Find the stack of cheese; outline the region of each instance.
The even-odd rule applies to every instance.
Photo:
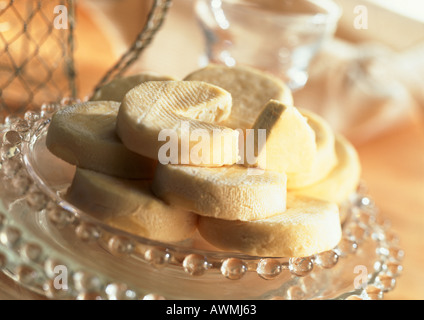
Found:
[[[340,206],[356,189],[360,176],[360,164],[355,150],[349,142],[334,133],[326,122],[314,113],[294,107],[290,90],[278,79],[256,70],[244,67],[229,67],[212,65],[192,73],[182,80],[148,73],[116,80],[102,88],[90,101],[62,109],[53,116],[47,135],[47,147],[52,153],[77,167],[74,179],[67,193],[68,201],[113,226],[156,240],[172,242],[189,238],[197,229],[202,237],[217,248],[262,256],[307,256],[331,249],[337,245],[341,237]],[[199,153],[199,140],[188,138],[183,126],[185,122],[193,132],[200,128],[202,147]],[[259,130],[265,132],[263,143],[259,141]],[[170,148],[163,152],[166,143]]]

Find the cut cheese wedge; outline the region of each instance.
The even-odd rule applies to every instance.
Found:
[[[146,72],[138,74],[129,76],[121,78],[115,79],[108,83],[103,86],[96,91],[90,100],[93,101],[112,101],[121,102],[127,92],[136,86],[147,81],[161,81],[178,80],[175,78],[170,76],[162,75],[150,72]]]
[[[316,150],[315,133],[309,125],[305,117],[293,106],[287,106],[276,100],[270,100],[264,107],[254,124],[251,130],[247,130],[246,137],[246,141],[254,141],[253,144],[254,153],[257,157],[257,166],[263,169],[285,173],[294,173],[303,172],[311,170],[313,164],[316,156]],[[262,141],[258,139],[259,130],[265,130],[266,134],[266,141]],[[251,143],[246,143],[246,154],[249,155],[249,149],[253,149]],[[252,163],[247,155],[245,164]]]
[[[299,111],[305,116],[309,125],[313,130],[315,134],[316,148],[316,155],[313,161],[312,166],[309,170],[302,171],[295,173],[291,172],[287,172],[287,188],[290,189],[296,188],[296,189],[311,185],[325,178],[336,165],[338,160],[335,150],[335,135],[329,124],[320,116],[308,110],[300,109]]]
[[[197,81],[190,82],[182,81],[150,81],[135,87],[126,94],[118,114],[116,130],[123,142],[130,150],[150,158],[157,159],[162,163],[199,165],[200,166],[218,166],[232,164],[238,161],[238,143],[239,131],[214,124],[225,120],[231,112],[231,95],[226,91],[216,86]]]
[[[239,66],[231,67],[220,65],[211,65],[195,71],[184,78],[187,81],[204,81],[219,86],[232,94],[233,103],[230,117],[221,123],[223,125],[235,129],[246,129],[251,128],[262,110],[263,106],[271,99],[278,100],[287,105],[293,105],[293,97],[290,89],[279,79],[274,76],[246,66]]]
[[[54,114],[50,123],[46,139],[46,145],[50,152],[70,164],[119,177],[137,179],[152,178],[157,161],[144,157],[129,150],[122,144],[115,131],[116,119],[120,105],[118,102],[106,101],[91,101],[66,107]]]
[[[89,170],[77,168],[73,181],[64,198],[76,207],[90,214],[96,218],[112,226],[140,236],[159,241],[180,241],[190,237],[196,231],[197,215],[180,209],[171,207],[153,195],[150,190],[150,181],[144,180],[129,180],[116,178]]]
[[[312,185],[296,189],[291,189],[290,192],[298,194],[312,197],[341,204],[349,199],[349,196],[355,192],[360,182],[361,170],[360,160],[354,146],[346,139],[340,135],[336,135],[336,140],[335,147],[338,163],[325,178]]]
[[[279,257],[301,257],[308,256],[332,249],[338,244],[341,238],[341,228],[338,208],[336,204],[305,197],[292,195],[287,193],[287,211],[266,219],[254,221],[230,221],[206,217],[199,217],[198,230],[203,237],[214,246],[227,251],[234,251],[256,256]]]
[[[177,165],[163,165],[159,164],[152,185],[152,190],[154,194],[168,203],[194,212],[201,215],[230,220],[251,220],[262,219],[284,211],[286,207],[286,175],[269,171],[261,172],[262,174],[254,175],[244,166],[237,165],[213,168]]]

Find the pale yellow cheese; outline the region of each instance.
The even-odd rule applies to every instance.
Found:
[[[112,226],[140,236],[159,241],[167,241],[171,242],[180,241],[188,238],[196,231],[197,215],[178,208],[171,207],[153,195],[150,190],[151,181],[143,180],[134,180],[120,179],[88,170],[77,168],[73,181],[65,196],[66,200],[76,207],[90,214],[94,217]]]
[[[132,151],[164,163],[160,156],[167,153],[161,152],[168,141],[169,149],[179,150],[168,159],[168,163],[177,164],[188,164],[202,166],[218,166],[235,163],[239,160],[238,149],[238,131],[215,124],[228,118],[231,111],[231,95],[226,91],[216,86],[198,81],[189,82],[185,81],[152,81],[141,84],[129,91],[123,99],[117,118],[116,130],[125,145]],[[194,133],[198,132],[199,136],[193,137]]]
[[[309,170],[302,171],[295,173],[287,172],[287,188],[290,189],[296,188],[296,189],[304,187],[315,183],[327,176],[337,163],[337,157],[335,149],[335,134],[328,122],[318,115],[308,110],[302,109],[298,109],[304,117],[305,116],[309,125],[313,130],[315,134],[317,152],[311,167]]]
[[[147,81],[161,81],[178,80],[171,76],[157,74],[152,72],[144,72],[142,73],[133,75],[115,79],[106,84],[98,89],[90,99],[92,101],[112,101],[121,102],[127,92],[136,86]]]
[[[230,220],[251,220],[262,219],[284,211],[286,207],[286,175],[279,173],[267,171],[256,174],[243,166],[237,165],[213,168],[178,165],[163,165],[159,164],[152,184],[152,190],[154,194],[168,203],[194,212],[201,215]]]
[[[264,169],[274,171],[285,173],[295,173],[308,171],[312,168],[316,155],[316,149],[315,134],[305,118],[295,106],[287,106],[280,102],[275,100],[270,100],[264,107],[251,129],[246,132],[246,154],[252,146],[248,143],[250,134],[255,139],[250,139],[253,143],[254,153],[257,157],[257,166]],[[266,130],[266,141],[262,141],[258,138],[259,130]],[[248,155],[245,164],[249,165],[249,158]]]
[[[127,149],[120,140],[115,131],[116,119],[120,105],[118,102],[106,101],[93,101],[73,105],[60,110],[53,116],[49,126],[46,141],[46,145],[50,152],[70,164],[119,177],[137,179],[152,178],[157,161],[142,156]]]
[[[195,71],[185,77],[184,80],[191,81],[204,81],[218,86],[226,90],[231,93],[233,101],[232,109],[229,118],[222,122],[222,125],[235,129],[246,129],[251,128],[259,115],[264,105],[271,99],[278,100],[287,105],[293,105],[293,97],[290,89],[284,83],[281,79],[269,74],[247,66],[236,66],[232,67],[212,64],[204,68]]]
[[[290,192],[298,194],[312,197],[341,204],[349,199],[349,196],[355,192],[359,184],[361,175],[361,166],[359,157],[355,148],[347,139],[340,135],[336,135],[336,140],[335,147],[338,163],[325,178],[312,185],[296,189],[291,189]]]
[[[337,204],[295,195],[287,193],[287,211],[266,219],[251,221],[232,221],[200,216],[199,220],[198,229],[201,235],[214,246],[226,251],[243,253],[256,256],[269,257],[301,257],[308,256],[332,249],[339,243],[342,234]]]

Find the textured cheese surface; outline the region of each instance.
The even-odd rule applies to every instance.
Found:
[[[315,134],[316,144],[316,155],[310,169],[295,173],[287,172],[287,187],[289,190],[294,188],[298,189],[315,183],[325,178],[336,165],[338,160],[335,149],[335,135],[329,124],[321,117],[314,113],[307,110],[301,109],[300,111],[306,118],[310,127],[312,128]]]
[[[230,117],[226,120],[222,122],[222,125],[235,129],[247,129],[252,127],[263,107],[270,99],[278,100],[287,105],[293,105],[293,99],[291,91],[280,79],[268,74],[252,68],[243,66],[229,67],[221,65],[211,65],[194,72],[186,76],[184,80],[191,81],[204,81],[218,86],[230,92],[233,100],[233,104]]]
[[[112,101],[121,102],[127,92],[136,86],[147,81],[161,81],[178,80],[175,78],[170,76],[157,74],[150,72],[145,72],[138,74],[129,76],[121,78],[115,79],[101,87],[93,96],[90,100],[95,101]]]
[[[317,198],[341,204],[348,199],[351,194],[355,192],[360,182],[361,170],[360,160],[354,146],[346,139],[340,135],[336,135],[335,147],[338,163],[325,178],[312,185],[296,189],[292,189],[291,192],[298,194]]]
[[[179,241],[190,237],[196,229],[197,215],[177,208],[171,207],[154,196],[150,190],[150,180],[129,180],[116,178],[89,170],[77,168],[74,179],[65,197],[70,203],[112,226],[153,240],[164,241]]]
[[[280,172],[291,173],[304,172],[310,170],[316,157],[316,149],[315,134],[305,118],[295,106],[287,106],[276,100],[270,100],[265,106],[252,127],[253,131],[249,131],[246,135],[247,141],[249,134],[253,134],[257,138],[256,132],[261,129],[266,131],[266,142],[262,145],[256,140],[254,144],[255,152],[257,156],[257,164],[260,168]]]
[[[213,245],[223,250],[240,252],[257,256],[280,257],[299,257],[308,256],[334,248],[339,242],[341,238],[341,228],[337,204],[295,195],[287,193],[287,211],[266,219],[254,221],[232,221],[200,216],[198,230],[203,237]]]
[[[284,211],[286,207],[286,175],[278,173],[266,171],[256,175],[249,174],[248,168],[237,165],[214,168],[174,165],[163,165],[159,164],[152,184],[152,190],[158,197],[171,204],[202,215],[231,220],[253,220],[265,218]]]
[[[226,91],[216,86],[198,81],[189,82],[183,81],[152,81],[141,84],[128,92],[122,102],[118,115],[116,130],[125,145],[130,149],[140,154],[157,160],[159,151],[164,142],[158,139],[162,130],[168,130],[178,135],[178,150],[181,150],[183,135],[182,130],[184,123],[189,125],[190,134],[196,129],[207,134],[211,146],[218,148],[221,155],[218,159],[213,157],[215,150],[203,148],[201,156],[195,155],[196,159],[192,159],[193,155],[191,151],[199,141],[189,138],[189,157],[183,158],[186,154],[182,152],[178,152],[178,159],[174,159],[173,164],[188,164],[212,166],[218,166],[238,162],[238,131],[214,124],[228,118],[231,111],[231,95]],[[214,137],[213,133],[219,131],[220,135]],[[203,158],[201,162],[197,157]]]
[[[152,178],[157,161],[144,157],[129,150],[123,145],[115,131],[116,119],[120,104],[116,102],[98,101],[94,102],[87,102],[70,106],[58,111],[52,118],[48,131],[46,141],[47,148],[55,155],[68,163],[84,168],[89,169],[119,177],[139,179],[148,178]]]

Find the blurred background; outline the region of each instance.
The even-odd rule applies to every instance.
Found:
[[[341,9],[337,26],[319,46],[308,62],[308,75],[303,84],[294,89],[295,105],[315,111],[325,117],[336,131],[343,133],[356,145],[362,162],[364,181],[383,215],[390,220],[394,231],[399,235],[401,245],[405,252],[404,270],[395,290],[386,295],[385,299],[424,299],[424,274],[420,271],[424,264],[424,134],[424,2],[420,0],[335,0]],[[0,5],[0,102],[3,117],[10,113],[23,112],[44,102],[74,95],[81,100],[87,98],[108,72],[131,46],[146,22],[153,0],[137,0],[17,1],[2,1]],[[174,0],[163,23],[150,44],[124,73],[129,74],[145,71],[152,71],[181,78],[206,63],[211,37],[224,37],[224,43],[237,44],[236,38],[227,38],[225,22],[213,11],[220,28],[207,31],[209,21],[202,21],[195,0]],[[61,12],[54,12],[56,5],[63,5],[71,11],[72,18],[63,29],[53,27],[49,21],[58,17]],[[269,48],[278,35],[268,34],[269,39],[260,48]],[[222,63],[232,64],[232,56],[224,56]],[[211,1],[215,9],[221,8],[221,1]],[[287,58],[287,51],[279,51],[280,59]],[[288,38],[297,46],[302,38]],[[262,3],[272,4],[274,0],[267,0]],[[230,49],[221,52],[233,54]],[[64,21],[56,20],[60,27]],[[260,62],[251,60],[252,64]]]

